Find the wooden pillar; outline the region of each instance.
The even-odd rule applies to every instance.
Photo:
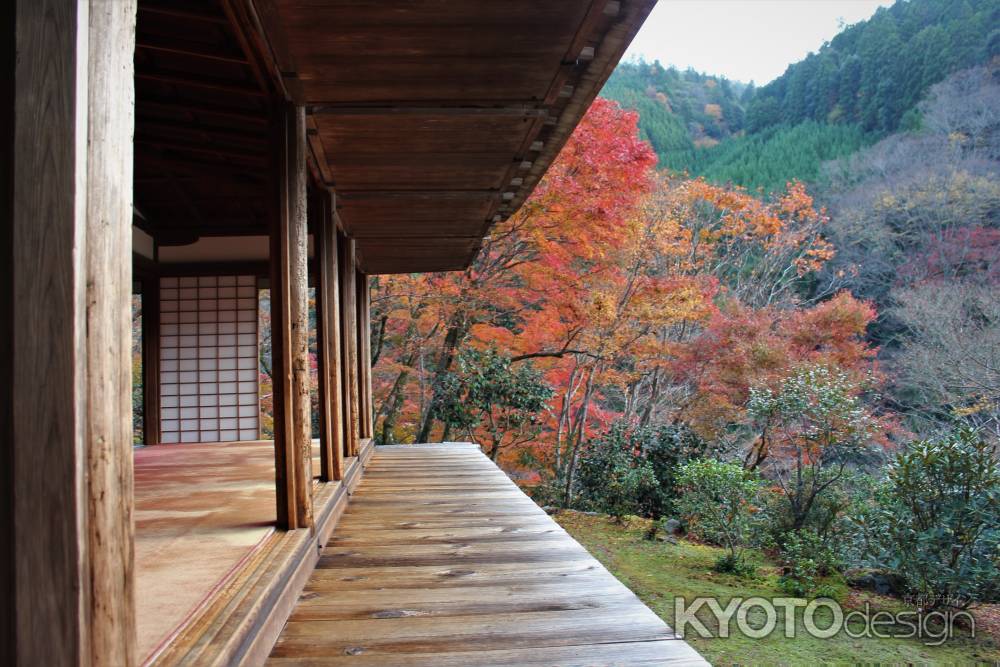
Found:
[[[159,278],[153,274],[142,277],[142,361],[143,383],[143,441],[145,445],[160,445],[161,428],[160,409],[160,303]]]
[[[356,456],[359,450],[360,428],[360,417],[358,373],[357,296],[355,258],[355,241],[345,237],[339,245],[339,270],[341,286],[342,376],[345,421],[344,419],[345,446],[349,456]]]
[[[289,280],[287,246],[288,237],[285,192],[286,133],[284,115],[280,109],[274,113],[274,124],[272,128],[271,193],[269,263],[271,330],[271,360],[273,421],[275,460],[276,522],[278,527],[290,530],[298,526],[295,502],[294,441],[291,418],[290,362],[288,355],[290,337],[287,288]]]
[[[361,409],[360,426],[362,438],[372,438],[374,433],[371,373],[370,318],[370,289],[367,275],[358,270],[356,277],[357,289],[359,364],[358,374],[359,390],[361,397]]]
[[[322,193],[316,199],[314,226],[315,233],[314,252],[317,260],[316,282],[318,362],[318,371],[321,417],[321,466],[320,477],[322,481],[340,480],[343,475],[343,421],[340,372],[340,349],[339,312],[340,308],[337,247],[337,235],[332,194]]]
[[[308,251],[305,146],[305,109],[287,105],[278,115],[279,123],[276,133],[277,182],[280,191],[271,231],[272,372],[274,412],[277,518],[279,526],[290,529],[312,526],[311,424],[310,419],[308,336]]]
[[[0,366],[3,493],[7,501],[0,508],[0,577],[0,663],[15,665],[130,665],[136,663],[133,567],[133,489],[131,407],[131,270],[133,75],[136,2],[62,2],[19,0],[4,7],[5,85],[14,89],[3,99],[5,151],[0,282],[0,341],[6,358]]]

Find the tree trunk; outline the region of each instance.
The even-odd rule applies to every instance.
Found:
[[[567,456],[567,470],[563,504],[569,506],[576,465],[578,459],[579,447],[582,441],[589,409],[589,403],[592,395],[594,371],[592,368],[588,376],[586,388],[582,403],[577,413],[576,423],[571,430],[569,439],[571,443],[571,449]]]
[[[382,424],[382,433],[381,440],[382,444],[395,444],[395,439],[394,430],[397,418],[404,401],[404,390],[409,378],[410,371],[403,369],[399,374],[385,402],[385,412]]]
[[[459,343],[464,336],[464,327],[457,322],[450,325],[444,340],[442,348],[434,374],[432,382],[432,392],[431,399],[423,416],[422,424],[416,442],[428,442],[434,422],[433,416],[440,403],[440,399],[437,389],[446,374],[450,369]]]

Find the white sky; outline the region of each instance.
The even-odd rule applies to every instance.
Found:
[[[764,84],[782,74],[788,65],[801,59],[840,32],[840,20],[850,24],[869,18],[878,7],[891,5],[893,0],[659,0],[626,54],[626,58],[641,56],[648,61],[659,59],[663,65],[674,65],[682,69],[689,67],[708,74],[722,75],[734,80]]]

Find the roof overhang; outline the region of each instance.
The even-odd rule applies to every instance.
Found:
[[[523,204],[587,110],[653,6],[656,0],[504,0],[406,0],[360,3],[350,0],[276,0],[256,3],[258,21],[287,97],[308,108],[310,149],[319,180],[336,193],[338,213],[345,231],[356,239],[361,265],[368,274],[461,270],[471,263],[491,225],[508,217]]]
[[[135,197],[137,226],[154,238],[156,247],[187,246],[204,237],[265,236],[274,215],[279,170],[275,118],[279,105],[289,100],[307,109],[309,160],[313,183],[334,193],[340,227],[356,240],[360,267],[369,274],[459,270],[470,266],[491,226],[508,217],[524,203],[597,95],[656,0],[191,0],[139,0],[136,57]]]

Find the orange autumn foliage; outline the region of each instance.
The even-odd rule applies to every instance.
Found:
[[[706,437],[716,437],[738,414],[751,385],[771,381],[797,362],[812,361],[868,373],[874,354],[863,342],[864,329],[874,316],[870,306],[845,294],[806,308],[797,303],[801,279],[822,266],[835,252],[822,235],[827,219],[800,183],[790,183],[785,193],[766,201],[746,191],[656,173],[653,150],[638,137],[636,114],[598,98],[523,208],[493,229],[472,267],[461,273],[379,277],[373,305],[373,349],[381,351],[374,375],[379,438],[392,442],[451,435],[431,418],[435,387],[462,347],[495,347],[518,363],[534,363],[555,392],[547,411],[541,415],[542,433],[527,450],[500,453],[504,467],[531,478],[538,470],[572,467],[578,445],[616,419],[637,423],[687,421]]]

